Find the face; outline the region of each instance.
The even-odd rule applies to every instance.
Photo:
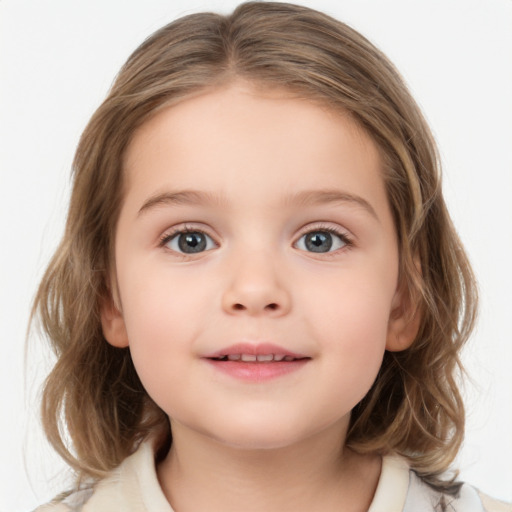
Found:
[[[117,346],[129,345],[136,369],[149,395],[170,417],[172,425],[238,447],[268,448],[285,446],[332,428],[345,429],[353,407],[364,397],[375,379],[386,348],[395,350],[405,343],[400,328],[402,305],[397,287],[398,269],[397,240],[375,145],[349,117],[279,91],[263,91],[238,83],[194,97],[159,113],[139,129],[125,154],[126,192],[117,228],[115,247],[117,302],[103,309],[102,320],[106,340]]]

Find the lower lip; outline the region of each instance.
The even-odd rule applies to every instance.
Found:
[[[253,362],[229,361],[222,361],[210,359],[205,360],[216,369],[238,379],[247,381],[260,382],[271,380],[291,373],[297,371],[306,365],[309,359],[305,358],[292,361],[268,362]]]

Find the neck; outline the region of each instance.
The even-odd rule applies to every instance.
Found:
[[[229,512],[242,510],[249,512],[264,510],[268,512],[291,510],[298,512],[315,510],[330,511],[366,511],[370,505],[380,473],[380,458],[375,456],[362,456],[344,447],[345,429],[337,425],[295,445],[272,449],[244,449],[232,447],[178,425],[173,425],[173,443],[168,455],[158,468],[159,479],[164,493],[176,512],[190,512],[201,510]]]

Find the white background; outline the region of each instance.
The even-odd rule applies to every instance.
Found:
[[[38,281],[62,231],[69,187],[69,170],[77,140],[91,114],[104,97],[115,74],[128,55],[151,32],[180,15],[201,10],[231,11],[237,1],[205,0],[0,0],[0,324],[1,328],[0,389],[0,512],[28,511],[63,488],[63,466],[45,443],[37,421],[37,392],[50,360],[37,337],[32,337],[24,370],[24,338],[30,303]],[[512,291],[512,0],[317,0],[298,2],[322,10],[354,26],[385,51],[401,70],[432,126],[439,143],[445,171],[445,192],[455,223],[472,259],[481,287],[481,313],[478,329],[463,357],[474,383],[467,383],[468,433],[459,462],[463,478],[496,497],[512,501],[512,335],[511,331]]]

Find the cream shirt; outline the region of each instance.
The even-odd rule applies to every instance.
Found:
[[[150,442],[144,442],[133,455],[128,458],[106,478],[100,481],[92,487],[72,493],[62,502],[49,504],[38,508],[36,512],[173,512],[159,485],[156,473],[153,450]],[[410,469],[405,461],[398,457],[388,456],[383,458],[381,474],[374,498],[368,512],[441,512],[439,505],[442,496],[427,485]],[[471,486],[464,484],[457,498],[445,496],[447,512],[512,512],[512,506],[491,499],[481,494]]]

